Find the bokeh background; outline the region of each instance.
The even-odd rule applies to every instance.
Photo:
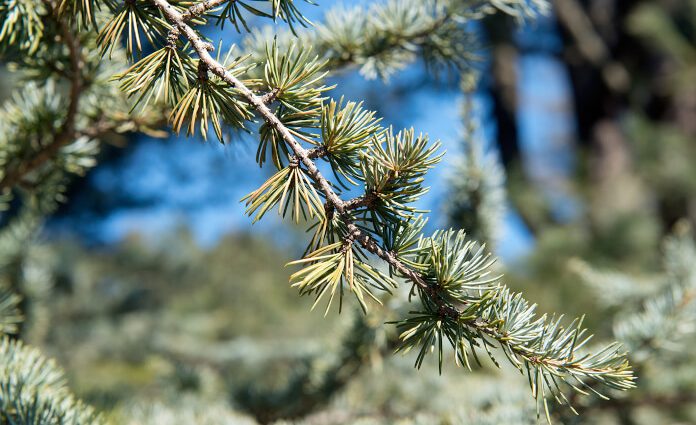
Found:
[[[269,176],[256,165],[254,136],[237,135],[227,146],[184,137],[116,139],[102,152],[98,166],[70,185],[66,202],[47,221],[35,253],[38,273],[49,274],[53,288],[35,297],[23,337],[43,348],[66,368],[72,387],[80,397],[115,416],[160,415],[160,424],[182,420],[175,407],[190,403],[199,409],[191,423],[214,423],[224,416],[229,423],[266,423],[281,419],[313,423],[484,423],[503,416],[503,423],[534,423],[534,406],[522,375],[486,363],[472,373],[449,364],[441,377],[432,363],[419,372],[412,368],[414,355],[392,356],[387,311],[359,320],[350,310],[325,317],[289,287],[287,261],[298,257],[304,249],[303,229],[290,227],[274,217],[252,226],[240,200]],[[465,142],[481,144],[504,168],[506,197],[493,248],[506,283],[541,305],[540,310],[587,316],[585,322],[600,340],[613,339],[613,320],[621,306],[604,306],[601,291],[585,283],[589,266],[623,273],[626,279],[652,283],[663,271],[661,242],[676,229],[686,235],[696,216],[696,3],[692,0],[557,0],[548,14],[530,20],[495,14],[470,27],[478,42],[477,59],[464,77],[446,72],[435,75],[419,61],[385,79],[369,79],[354,68],[332,78],[338,87],[332,94],[365,103],[396,128],[413,127],[441,141],[447,153],[443,164],[427,176],[431,191],[420,204],[431,211],[429,229],[466,226],[451,213],[457,179],[468,178],[455,166],[465,152]],[[693,338],[690,334],[677,349],[678,361],[665,355],[640,364],[638,390],[626,400],[603,404],[578,401],[582,417],[562,417],[564,423],[650,424],[694,423],[696,376]],[[333,2],[321,1],[319,7],[304,5],[308,18],[319,21]],[[461,80],[478,74],[478,88],[464,94]],[[666,368],[680,371],[680,382],[663,378]],[[227,41],[241,38],[231,27],[220,34]],[[12,79],[2,78],[4,97],[12,90]]]

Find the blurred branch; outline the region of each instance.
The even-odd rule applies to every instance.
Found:
[[[378,330],[381,320],[375,322],[357,310],[351,327],[342,338],[340,354],[327,362],[326,355],[322,353],[306,360],[307,364],[303,367],[294,367],[295,372],[287,384],[277,390],[253,390],[243,389],[237,393],[235,399],[262,424],[272,423],[280,419],[289,420],[304,418],[325,405],[369,364],[373,354],[380,356],[394,349],[398,341],[396,335],[381,343],[378,339]]]
[[[559,21],[568,31],[574,39],[579,52],[588,61],[601,70],[605,82],[614,92],[623,93],[629,88],[630,77],[623,65],[612,59],[608,47],[594,29],[593,23],[577,0],[552,0]]]
[[[66,22],[58,17],[55,10],[51,6],[51,2],[45,1],[45,5],[49,8],[51,18],[60,27],[60,32],[69,51],[70,65],[70,84],[69,99],[66,116],[60,131],[55,136],[53,140],[39,149],[32,158],[25,162],[21,162],[15,167],[6,172],[0,182],[0,190],[6,190],[16,185],[28,174],[56,156],[62,147],[73,141],[76,135],[76,121],[79,108],[80,98],[86,86],[82,73],[84,62],[82,55],[80,42]]]

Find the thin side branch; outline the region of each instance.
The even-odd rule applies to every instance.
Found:
[[[322,158],[328,155],[329,153],[326,148],[325,146],[318,146],[320,147],[313,148],[309,150],[308,151],[308,155],[310,159],[317,159]]]
[[[207,0],[200,3],[198,3],[190,7],[187,11],[182,14],[182,19],[186,22],[192,19],[200,16],[209,10],[228,2],[233,2],[237,0]]]
[[[269,104],[273,102],[277,97],[280,93],[280,89],[278,88],[274,88],[274,89],[262,96],[261,99],[265,104]]]
[[[107,119],[103,118],[95,122],[86,128],[76,131],[75,138],[86,137],[93,139],[101,139],[108,135],[119,134],[134,131],[143,132],[153,137],[165,137],[169,133],[153,129],[166,125],[166,120],[160,118],[154,122],[137,116],[126,119]]]
[[[368,208],[374,204],[378,199],[378,196],[374,193],[370,193],[351,199],[345,202],[345,206],[347,210],[352,210],[364,207]]]

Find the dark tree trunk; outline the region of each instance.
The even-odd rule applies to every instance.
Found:
[[[562,60],[566,65],[572,88],[577,126],[577,141],[581,148],[592,151],[597,164],[610,162],[601,160],[603,141],[597,138],[601,128],[609,123],[616,128],[623,128],[621,121],[629,110],[640,114],[654,121],[674,122],[672,115],[673,101],[656,85],[654,77],[664,65],[664,58],[658,56],[641,40],[629,32],[628,18],[641,2],[634,0],[554,0],[554,7],[563,43]],[[657,193],[657,204],[663,227],[667,232],[678,219],[687,216],[689,212],[689,199]],[[624,133],[621,145],[626,152],[626,156],[630,158],[630,142]],[[596,180],[601,185],[601,175],[612,175],[616,173],[594,169]]]
[[[516,70],[518,51],[513,41],[514,23],[510,17],[500,14],[496,14],[484,20],[484,28],[491,54],[491,70],[486,86],[493,103],[493,113],[495,118],[497,133],[496,139],[503,165],[508,169],[519,162],[521,153],[518,136],[517,109],[517,75]]]

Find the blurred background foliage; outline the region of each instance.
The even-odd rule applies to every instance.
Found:
[[[190,141],[118,136],[99,155],[99,165],[68,185],[64,203],[48,217],[40,236],[18,249],[3,243],[2,281],[24,296],[20,306],[25,318],[18,335],[59,361],[75,394],[115,421],[128,424],[251,424],[255,423],[358,424],[501,424],[534,423],[535,413],[523,378],[509,368],[487,364],[471,373],[447,365],[444,374],[413,372],[413,355],[393,356],[394,334],[382,323],[392,319],[387,308],[364,317],[351,311],[325,317],[289,287],[286,262],[301,255],[303,248],[273,222],[251,230],[237,201],[264,178],[250,163],[254,148],[242,139],[222,149]],[[525,23],[504,14],[490,15],[471,29],[481,44],[474,67],[481,80],[474,90],[468,76],[433,74],[421,60],[381,81],[351,69],[335,78],[351,100],[363,100],[394,126],[417,124],[443,140],[454,160],[427,182],[434,187],[426,206],[434,210],[432,221],[466,229],[503,255],[498,266],[510,288],[521,290],[546,311],[562,311],[571,316],[587,314],[585,324],[602,340],[621,338],[620,318],[653,310],[648,301],[664,288],[692,287],[665,311],[678,327],[662,326],[643,339],[650,352],[638,343],[631,359],[639,377],[638,390],[604,403],[577,399],[578,417],[555,411],[560,423],[617,424],[696,424],[696,372],[693,293],[695,272],[678,275],[674,264],[683,253],[689,270],[696,209],[696,0],[554,0],[549,14]],[[17,82],[3,69],[0,93],[6,100]],[[320,8],[305,6],[308,16],[321,20]]]

